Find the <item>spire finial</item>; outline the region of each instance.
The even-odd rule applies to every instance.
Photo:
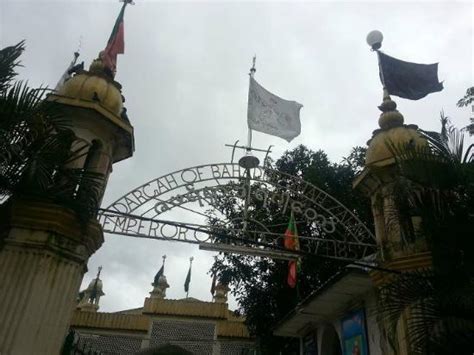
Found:
[[[97,277],[95,278],[99,279],[100,274],[102,270],[102,266],[99,266],[98,269]]]
[[[250,70],[250,76],[252,76],[252,78],[256,71],[256,54],[255,54],[252,59],[252,66]]]
[[[383,112],[380,116],[378,121],[380,128],[384,129],[388,129],[394,127],[403,125],[404,121],[403,115],[397,110],[396,111],[397,105],[391,98],[385,84],[385,80],[381,60],[381,55],[379,49],[381,48],[383,39],[383,35],[379,30],[375,30],[368,33],[366,40],[370,47],[371,45],[371,50],[377,53],[379,72],[380,79],[382,84],[383,92],[383,100],[382,104],[378,108]]]
[[[373,30],[367,35],[366,39],[367,43],[371,48],[374,52],[380,49],[382,45],[383,38],[383,34],[379,31],[377,30]]]
[[[168,256],[164,255],[162,257],[162,265],[161,267],[155,276],[154,279],[153,284],[152,282],[153,289],[150,293],[152,299],[153,298],[164,299],[166,296],[166,289],[169,288],[169,284],[167,282],[166,276],[164,275],[164,271],[165,261],[167,257]]]

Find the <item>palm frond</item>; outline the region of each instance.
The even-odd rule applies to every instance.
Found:
[[[0,92],[3,92],[9,85],[11,81],[16,75],[15,68],[20,65],[18,59],[22,53],[24,49],[24,41],[22,41],[17,44],[12,46],[6,47],[0,50]]]
[[[429,349],[440,349],[447,340],[453,346],[474,346],[473,337],[467,337],[463,342],[455,341],[449,336],[456,333],[460,337],[465,337],[469,334],[469,330],[455,325],[469,323],[474,326],[473,318],[474,302],[472,295],[474,290],[472,283],[468,286],[459,287],[454,282],[446,284],[446,280],[431,270],[419,270],[394,276],[390,283],[380,288],[378,310],[381,317],[386,323],[388,335],[393,337],[392,342],[394,342],[401,316],[404,314],[406,318],[406,324],[410,347],[413,352],[419,354],[427,354]],[[471,342],[466,343],[467,339]]]
[[[77,215],[82,222],[86,222],[97,216],[98,207],[102,197],[103,187],[105,183],[105,178],[103,174],[84,170],[85,169],[60,169],[55,176],[55,183],[51,186],[50,193],[53,197],[55,201],[75,211]]]
[[[85,226],[90,218],[95,217],[102,195],[104,180],[103,174],[87,171],[82,168],[73,168],[81,165],[89,151],[90,144],[79,140],[71,129],[69,119],[59,105],[44,99],[50,90],[44,87],[30,88],[26,82],[12,82],[16,74],[15,69],[19,64],[18,59],[24,48],[24,41],[16,45],[0,50],[0,204],[15,196],[26,196],[55,202],[74,210]]]

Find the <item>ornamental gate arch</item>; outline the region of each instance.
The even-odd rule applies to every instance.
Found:
[[[305,221],[310,224],[311,235],[299,235],[299,239],[306,240],[302,245],[302,251],[321,256],[351,261],[366,257],[376,252],[376,244],[374,235],[355,214],[336,199],[321,189],[297,177],[266,167],[258,167],[247,170],[234,163],[218,163],[191,167],[173,172],[151,180],[135,188],[118,199],[100,213],[99,218],[105,232],[127,236],[199,244],[203,249],[212,248],[219,245],[231,248],[252,248],[261,254],[266,255],[282,244],[283,233],[287,223],[278,225],[265,225],[247,216],[248,200],[258,201],[260,208],[269,208],[273,211],[278,210],[287,220],[291,210],[297,221]],[[225,200],[243,212],[231,219],[220,209],[215,206],[221,204]]]

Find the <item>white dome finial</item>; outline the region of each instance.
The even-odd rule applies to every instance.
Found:
[[[383,35],[380,31],[376,30],[373,30],[367,35],[366,39],[367,43],[372,49],[373,50],[377,50],[381,48],[383,39]]]

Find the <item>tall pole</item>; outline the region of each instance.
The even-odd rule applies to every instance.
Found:
[[[255,68],[256,62],[256,56],[255,54],[252,60],[252,66],[250,70],[249,77],[250,75],[249,81],[253,78],[256,71],[256,66]],[[252,136],[252,130],[249,126],[248,131],[247,151],[251,150]],[[250,81],[249,83],[249,88],[250,86]]]
[[[383,73],[383,69],[381,61],[380,53],[381,53],[380,49],[382,45],[383,38],[383,34],[379,31],[377,30],[373,30],[375,31],[372,31],[368,34],[366,39],[367,43],[371,48],[371,50],[376,52],[377,54],[379,71],[380,79],[382,83],[383,89],[383,98],[389,97],[389,94],[386,88],[384,75]]]
[[[374,49],[374,50],[377,54],[379,71],[380,79],[382,83],[383,91],[383,97],[384,99],[390,96],[387,90],[385,85],[385,81],[381,59],[380,55],[381,51],[378,49]]]
[[[245,234],[248,226],[248,210],[250,199],[251,194],[250,177],[251,179],[250,173],[250,169],[246,168],[246,180],[245,184],[247,190],[244,208],[244,220],[242,229]],[[249,82],[249,92],[250,88],[252,78],[253,78],[256,71],[256,55],[253,56],[252,62],[252,66],[250,70],[249,77],[250,75]],[[247,152],[251,152],[252,134],[252,129],[248,126],[248,133]]]

